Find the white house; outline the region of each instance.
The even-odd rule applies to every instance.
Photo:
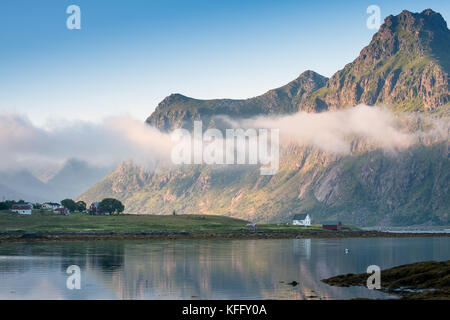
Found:
[[[310,214],[295,214],[293,218],[292,224],[294,225],[309,226],[311,225],[311,219],[309,215]]]
[[[58,203],[47,202],[42,204],[42,208],[46,210],[54,210],[60,207],[61,205]]]
[[[28,204],[17,204],[12,206],[11,211],[16,213],[28,215],[31,215],[32,211],[32,206]]]

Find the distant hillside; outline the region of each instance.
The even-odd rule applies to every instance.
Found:
[[[11,200],[17,200],[15,201],[27,199],[25,200],[29,201],[34,202],[43,202],[47,200],[45,199],[35,195],[28,194],[22,193],[12,189],[5,185],[0,183],[0,201]]]
[[[58,202],[66,198],[74,198],[82,192],[93,185],[108,174],[113,168],[103,168],[90,166],[88,163],[74,159],[69,159],[56,174],[51,179],[46,182],[40,180],[26,170],[0,172],[0,200],[6,199],[9,200],[17,200],[21,199],[33,202],[56,201]]]
[[[113,168],[107,167],[98,167],[90,165],[86,162],[75,159],[69,159],[57,174],[48,181],[47,185],[54,190],[54,195],[57,199],[74,198],[80,194],[83,191],[94,185],[101,179],[107,175]]]
[[[25,170],[16,171],[0,172],[0,198],[7,200],[23,200],[35,202],[42,201],[47,201],[51,199],[46,198],[53,192],[52,188],[32,175],[31,173]]]
[[[450,166],[447,137],[442,140],[418,144],[394,155],[352,140],[352,155],[340,156],[314,148],[295,145],[282,147],[279,172],[273,176],[260,176],[258,167],[238,166],[231,168],[204,166],[187,166],[179,168],[160,167],[156,172],[148,172],[130,163],[125,163],[79,197],[88,202],[111,196],[121,199],[125,203],[127,211],[137,213],[168,214],[174,209],[181,213],[221,214],[256,221],[287,221],[295,213],[309,212],[315,222],[338,218],[345,223],[363,226],[372,225],[410,225],[419,224],[450,225],[449,214],[450,210],[448,189],[450,178]],[[211,126],[221,126],[214,119],[214,115],[227,115],[235,119],[263,115],[285,115],[299,111],[320,112],[351,107],[361,103],[372,105],[386,105],[399,115],[425,115],[436,118],[449,119],[449,89],[448,76],[450,61],[450,31],[441,15],[429,9],[419,13],[403,12],[396,16],[388,16],[369,44],[354,61],[328,79],[309,70],[289,84],[258,97],[245,100],[198,100],[179,95],[172,95],[163,100],[146,122],[165,131],[180,127],[191,128],[193,120],[201,118]],[[440,130],[448,135],[450,131],[447,121]],[[419,121],[416,126],[427,125]]]

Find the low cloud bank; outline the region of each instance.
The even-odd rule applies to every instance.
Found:
[[[174,144],[169,134],[163,133],[139,120],[126,116],[110,117],[97,124],[79,121],[61,122],[49,129],[37,127],[25,116],[10,113],[0,113],[0,170],[25,168],[30,170],[58,165],[70,158],[77,158],[98,166],[111,166],[127,160],[132,160],[141,165],[149,168],[160,159],[170,159],[171,149]],[[421,120],[426,131],[419,126],[412,130],[396,116],[386,109],[361,105],[356,107],[338,111],[313,114],[301,112],[293,115],[277,117],[261,117],[243,120],[227,120],[231,127],[279,129],[281,141],[294,141],[299,144],[314,146],[328,152],[347,154],[351,153],[351,141],[355,138],[367,139],[378,146],[390,150],[404,149],[418,142],[432,137],[448,140],[448,122],[442,121]]]
[[[0,149],[2,150],[0,160],[0,169],[33,169],[59,165],[66,160],[72,158],[80,159],[97,166],[110,166],[126,160],[133,160],[144,166],[150,165],[159,158],[169,156],[171,144],[170,136],[162,133],[158,130],[128,116],[112,117],[106,118],[99,124],[79,121],[61,122],[49,129],[45,129],[35,126],[26,116],[8,113],[2,113],[0,117]]]
[[[300,112],[292,115],[277,117],[259,117],[252,119],[237,121],[226,119],[232,126],[250,128],[279,128],[281,141],[291,141],[303,145],[318,147],[324,151],[341,154],[351,154],[352,142],[356,139],[362,139],[375,146],[390,151],[402,150],[416,143],[433,140],[448,140],[448,121],[433,120],[429,118],[408,114],[395,115],[385,108],[360,105],[355,107],[342,110],[317,113]]]

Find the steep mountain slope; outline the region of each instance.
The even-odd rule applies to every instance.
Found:
[[[170,214],[174,210],[180,213],[195,214],[218,214],[249,219],[255,221],[288,221],[293,214],[299,212],[309,212],[316,222],[334,218],[357,225],[449,224],[450,200],[448,196],[448,189],[450,178],[450,164],[447,144],[441,143],[426,147],[419,146],[396,155],[387,155],[379,150],[360,153],[354,156],[338,157],[313,148],[305,148],[292,145],[285,151],[279,172],[273,176],[260,176],[258,167],[239,166],[187,166],[175,169],[161,168],[156,173],[150,173],[131,163],[124,163],[109,175],[79,198],[88,202],[112,196],[123,201],[128,212],[152,214]]]
[[[121,199],[130,213],[168,214],[173,210],[182,213],[222,214],[257,221],[287,221],[295,213],[310,212],[315,222],[334,219],[357,225],[396,225],[429,224],[450,225],[448,188],[450,177],[450,167],[448,138],[449,128],[447,123],[440,129],[448,135],[439,141],[423,142],[395,154],[388,154],[379,149],[352,141],[352,154],[344,156],[322,151],[316,148],[296,145],[284,146],[281,151],[280,170],[273,176],[261,176],[257,166],[214,167],[210,166],[189,166],[174,168],[159,167],[155,172],[148,172],[130,163],[125,163],[79,198],[88,202],[111,196]],[[387,105],[396,112],[413,112],[449,119],[449,86],[448,82],[450,42],[450,32],[441,15],[430,10],[420,13],[403,12],[396,16],[389,16],[357,59],[335,74],[328,80],[310,71],[286,86],[270,91],[262,96],[246,100],[197,100],[174,94],[164,100],[146,122],[163,130],[169,130],[179,127],[191,128],[192,120],[201,118],[211,125],[219,126],[213,116],[224,114],[236,118],[265,114],[270,115],[290,114],[296,111],[319,112],[344,108],[362,103]],[[418,121],[415,126],[428,126]]]

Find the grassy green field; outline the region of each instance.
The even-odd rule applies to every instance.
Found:
[[[31,216],[17,214],[6,211],[0,211],[0,232],[89,232],[104,231],[127,232],[154,231],[198,231],[221,232],[240,231],[245,229],[246,221],[222,216],[206,215],[125,215],[103,216],[92,216],[80,213],[75,213],[65,216],[58,215],[48,212],[33,211]],[[310,227],[305,227],[282,224],[258,224],[258,231],[277,232],[302,231],[307,230],[314,231],[323,230],[320,225],[313,225]]]

